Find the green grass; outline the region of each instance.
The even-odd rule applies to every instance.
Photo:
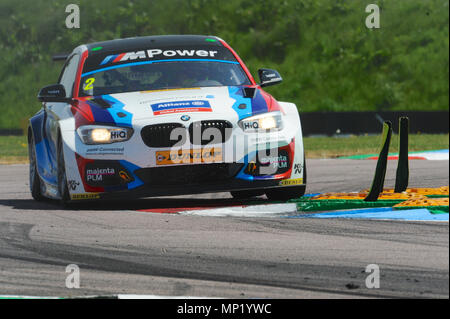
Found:
[[[333,158],[345,156],[371,154],[375,154],[379,152],[380,144],[381,143],[380,136],[351,136],[349,137],[308,137],[304,138],[304,145],[307,158]],[[26,163],[28,160],[27,140],[25,136],[0,136],[0,164]],[[418,151],[445,149],[449,148],[449,134],[413,134],[409,136],[409,152]],[[390,152],[398,152],[398,135],[393,135],[390,148]]]
[[[27,138],[24,136],[0,136],[0,164],[25,163],[28,161],[28,157]]]
[[[361,136],[339,137],[308,137],[304,138],[304,147],[307,158],[334,158],[344,156],[372,154],[378,154],[381,146],[381,136]],[[445,149],[449,148],[449,134],[411,134],[409,137],[409,150],[410,152],[419,151]],[[391,141],[389,152],[398,152],[398,135],[393,135]]]

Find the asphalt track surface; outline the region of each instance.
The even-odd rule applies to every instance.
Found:
[[[372,220],[210,217],[140,212],[140,209],[167,207],[216,206],[233,202],[228,193],[146,199],[135,201],[82,205],[73,210],[63,210],[54,202],[38,203],[33,201],[28,191],[28,165],[2,165],[0,169],[0,295],[57,296],[79,296],[121,294],[133,294],[238,298],[344,298],[377,297],[449,298],[449,230],[447,222],[388,221]],[[376,162],[369,160],[331,160],[308,160],[308,193],[336,191],[357,191],[370,187]],[[449,184],[449,162],[412,160],[410,164],[410,187],[437,187]],[[66,289],[66,267],[71,263],[80,267],[81,288],[77,289]],[[368,289],[365,284],[367,274],[364,269],[370,264],[377,264],[380,269],[380,289]],[[385,187],[394,187],[396,161],[389,161]]]

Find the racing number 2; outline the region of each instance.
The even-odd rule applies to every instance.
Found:
[[[85,82],[83,90],[86,91],[93,89],[93,83],[95,82],[95,78],[88,78]]]

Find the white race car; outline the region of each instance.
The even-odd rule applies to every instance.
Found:
[[[306,185],[306,173],[301,124],[296,105],[277,101],[261,88],[283,81],[277,71],[266,69],[259,69],[260,84],[256,83],[246,66],[230,46],[220,38],[212,36],[174,36],[141,37],[115,40],[78,46],[70,55],[58,57],[65,61],[58,83],[42,88],[37,98],[42,102],[42,109],[30,119],[28,132],[30,167],[30,186],[33,199],[40,200],[44,198],[58,199],[65,203],[72,201],[123,197],[128,198],[230,191],[235,198],[243,198],[266,194],[270,200],[283,200],[303,196]]]

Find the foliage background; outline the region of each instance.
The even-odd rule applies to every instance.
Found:
[[[60,52],[69,52],[79,44],[125,37],[165,34],[198,34],[217,35],[229,43],[244,60],[254,76],[261,67],[277,69],[284,78],[283,84],[268,89],[277,99],[296,103],[300,111],[437,110],[449,110],[449,0],[202,0],[55,0],[0,0],[0,128],[18,128],[24,126],[27,119],[40,108],[36,98],[39,87],[56,82],[62,64],[51,62],[51,55]],[[79,4],[81,12],[81,29],[69,29],[65,28],[66,6],[71,3]],[[381,11],[381,28],[369,30],[365,26],[366,6],[371,3],[379,4]]]

